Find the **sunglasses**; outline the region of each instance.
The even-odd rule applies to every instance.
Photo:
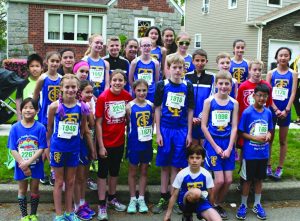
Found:
[[[180,46],[186,45],[187,46],[191,45],[190,44],[190,42],[188,41],[180,41],[178,42]]]

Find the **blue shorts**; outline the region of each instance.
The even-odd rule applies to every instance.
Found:
[[[196,213],[198,217],[199,215],[201,218],[201,213],[211,208],[213,208],[209,201],[207,200],[200,200],[199,202],[195,203],[189,203],[191,202],[183,203],[179,203],[178,201],[178,204],[180,208],[184,214],[189,213],[189,214]]]
[[[288,127],[290,125],[291,121],[291,113],[288,113],[286,118],[282,119],[278,118],[273,111],[272,109],[272,113],[273,125],[275,129],[276,124],[281,127]]]
[[[130,163],[130,164],[134,165],[143,164],[147,164],[152,161],[153,155],[153,150],[151,145],[150,148],[149,148],[142,150],[130,150],[130,148],[127,152],[127,156]]]
[[[187,127],[183,128],[174,129],[161,127],[162,128],[160,128],[163,140],[163,145],[161,148],[159,145],[156,161],[156,165],[161,167],[172,166],[176,168],[184,168],[188,165],[186,157],[186,139],[188,130]]]
[[[29,166],[29,167],[31,171],[31,175],[30,177],[36,179],[43,179],[44,177],[44,165],[42,160],[41,157],[37,160],[37,163]],[[17,162],[15,160],[14,178],[14,179],[18,181],[23,180],[29,177],[24,174],[24,173],[19,167]]]
[[[206,138],[204,136],[204,134],[201,129],[201,125],[195,125],[194,127],[193,125],[192,132],[192,137],[193,139],[197,139],[198,140]]]
[[[84,139],[80,139],[80,146],[79,161],[79,165],[84,165],[84,166],[89,164],[90,162],[88,155],[89,152],[88,149],[86,142]]]
[[[233,147],[229,158],[225,159],[222,159],[221,156],[216,153],[214,149],[211,145],[206,139],[204,143],[204,148],[206,151],[205,164],[205,168],[211,171],[233,171],[235,168],[235,154],[234,156],[235,151]],[[221,138],[213,137],[214,140],[217,145],[224,150],[226,150],[229,144],[230,140],[230,138]]]
[[[77,167],[79,164],[79,152],[59,152],[51,151],[50,154],[50,166],[55,167]]]

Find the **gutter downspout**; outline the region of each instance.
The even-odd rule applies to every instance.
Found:
[[[258,30],[257,43],[257,59],[261,60],[261,56],[262,52],[261,54],[262,46],[262,41],[263,29],[263,25],[261,24],[254,24],[254,28],[255,26]]]

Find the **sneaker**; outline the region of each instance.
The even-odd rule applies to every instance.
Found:
[[[168,201],[163,198],[160,198],[159,202],[157,203],[159,204],[154,205],[152,209],[152,212],[155,214],[159,214],[163,212],[163,210],[165,210],[166,209],[168,205]]]
[[[267,216],[266,215],[265,211],[261,205],[262,204],[257,204],[257,205],[253,207],[252,211],[258,216],[256,217],[262,220],[265,220]]]
[[[108,220],[107,207],[107,205],[102,205],[104,206],[98,206],[98,214],[97,219],[100,220]]]
[[[137,202],[139,209],[139,213],[147,213],[148,212],[148,208],[146,204],[144,199],[138,199]]]
[[[98,189],[97,184],[92,178],[88,178],[87,183],[88,188],[91,190],[97,190]]]
[[[68,216],[65,212],[64,216],[64,219],[67,221],[80,221],[80,220],[74,212],[70,213]]]
[[[43,179],[40,179],[40,183],[44,185],[48,185],[49,183],[49,177],[45,175]]]
[[[65,215],[60,215],[62,216],[55,216],[54,221],[67,221],[64,216]]]
[[[247,211],[247,207],[243,204],[241,204],[237,211],[236,218],[241,220],[245,220],[246,218]]]
[[[92,216],[96,215],[96,212],[90,208],[88,203],[85,203],[81,206],[83,206],[85,211],[87,212]]]
[[[274,179],[279,180],[280,180],[283,173],[283,169],[279,167],[278,166],[273,176]]]
[[[127,213],[133,214],[137,212],[137,200],[130,200],[129,204],[127,208]]]
[[[125,205],[120,203],[115,197],[114,199],[108,202],[109,207],[114,209],[119,212],[122,212],[126,210],[126,206]]]
[[[87,221],[88,220],[92,219],[92,215],[91,215],[85,210],[84,205],[83,205],[79,207],[76,213],[77,217],[81,220]]]
[[[182,216],[182,221],[193,221],[193,217],[192,214],[187,215],[187,214],[183,215]]]
[[[174,213],[179,215],[182,214],[182,211],[179,207],[178,203],[175,203],[173,207],[173,211]]]
[[[21,221],[30,221],[30,215],[28,215],[26,216],[21,218]]]
[[[38,221],[38,219],[37,215],[33,214],[34,215],[30,215],[30,220],[33,221]]]
[[[272,169],[271,165],[267,165],[267,169],[266,173],[267,177],[272,177],[273,175]]]
[[[219,205],[214,207],[219,214],[223,220],[227,220],[228,218],[227,212],[226,212],[224,208],[223,208]]]
[[[55,180],[55,175],[54,171],[51,171],[50,175],[49,184],[52,186],[54,186]]]

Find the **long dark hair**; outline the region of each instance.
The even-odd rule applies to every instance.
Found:
[[[163,46],[162,38],[161,35],[161,31],[156,26],[152,26],[149,28],[148,29],[145,34],[146,37],[149,37],[149,32],[153,29],[155,29],[158,33],[158,38],[156,42],[156,45],[159,46]]]
[[[166,31],[172,31],[174,36],[174,40],[170,47],[168,49],[166,46],[167,51],[167,55],[174,53],[178,52],[177,51],[177,45],[175,41],[176,36],[175,33],[174,29],[170,27],[166,27],[168,28],[163,29],[162,34],[162,36],[164,36]]]

